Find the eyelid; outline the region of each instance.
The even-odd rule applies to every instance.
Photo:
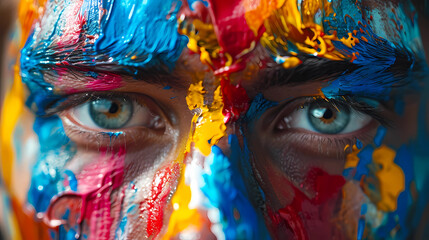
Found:
[[[111,99],[112,98],[121,98],[128,99],[140,103],[142,97],[148,100],[146,105],[151,109],[150,105],[150,101],[153,102],[153,100],[149,97],[145,95],[137,93],[123,92],[111,92],[88,92],[72,94],[66,97],[65,96],[65,100],[55,105],[56,106],[46,110],[48,116],[52,116],[70,108],[76,107],[88,101],[103,98]]]
[[[278,110],[275,110],[272,114],[276,115],[272,118],[271,124],[267,122],[267,126],[270,126],[270,129],[275,129],[275,126],[286,117],[293,113],[295,111],[303,108],[307,106],[311,103],[318,100],[324,100],[334,105],[337,104],[347,106],[361,113],[366,114],[371,117],[382,125],[388,128],[393,126],[392,125],[393,120],[385,113],[385,109],[382,103],[371,99],[359,98],[345,95],[347,96],[339,96],[336,98],[327,99],[319,96],[308,96],[296,98],[286,102],[277,107]],[[378,107],[374,105],[374,101],[378,103]],[[371,103],[371,104],[365,102],[367,101]]]

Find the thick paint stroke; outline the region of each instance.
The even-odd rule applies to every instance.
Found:
[[[226,239],[269,239],[270,237],[263,221],[261,214],[257,212],[248,198],[256,193],[249,193],[245,183],[253,178],[250,176],[242,177],[241,172],[245,170],[250,171],[249,161],[248,151],[243,152],[235,135],[229,135],[229,142],[232,151],[229,157],[224,155],[219,147],[213,145],[212,151],[208,158],[206,163],[209,168],[209,173],[203,174],[204,184],[201,189],[209,201],[209,208],[214,208],[219,209],[219,220],[222,225]]]

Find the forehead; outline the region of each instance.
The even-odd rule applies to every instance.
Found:
[[[224,68],[224,63],[231,59],[233,63],[245,62],[251,59],[259,59],[258,55],[271,56],[273,62],[284,65],[284,61],[298,56],[300,61],[305,63],[307,58],[316,57],[333,61],[351,62],[362,69],[355,77],[339,80],[347,81],[365,78],[381,71],[395,69],[395,64],[403,66],[405,72],[412,67],[416,59],[423,59],[418,29],[415,23],[415,11],[408,1],[365,1],[359,2],[350,0],[338,1],[331,0],[315,1],[269,0],[265,1],[237,0],[227,2],[214,0],[201,4],[197,1],[139,1],[135,0],[121,1],[82,0],[68,1],[58,1],[48,0],[44,8],[42,16],[34,25],[30,36],[22,52],[21,63],[23,79],[34,74],[38,71],[58,66],[98,69],[115,72],[125,72],[132,75],[137,75],[149,68],[163,68],[172,69],[186,46],[193,50],[193,41],[197,41],[197,47],[202,47],[211,54],[217,54],[222,56],[214,71]],[[262,45],[263,51],[253,51],[255,46]],[[239,71],[241,67],[233,68],[235,64],[226,67]],[[383,77],[392,78],[390,73]],[[375,62],[378,68],[373,71]],[[210,41],[215,42],[207,47]],[[335,83],[332,87],[337,90]]]

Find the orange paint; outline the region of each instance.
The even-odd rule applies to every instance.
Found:
[[[397,202],[399,195],[405,188],[405,177],[401,167],[394,163],[396,152],[392,149],[384,145],[374,150],[372,155],[373,161],[368,167],[370,170],[370,174],[363,179],[362,187],[364,191],[379,210],[386,212],[394,212],[397,208]]]
[[[184,169],[183,167],[180,181],[176,191],[173,196],[171,202],[174,210],[170,217],[167,231],[162,238],[165,239],[171,239],[178,236],[182,232],[188,229],[195,231],[199,231],[205,221],[202,215],[200,215],[197,209],[190,209],[189,204],[191,200],[191,189],[185,182],[185,178]]]

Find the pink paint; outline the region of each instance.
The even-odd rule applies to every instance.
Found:
[[[67,11],[65,19],[65,23],[63,29],[64,29],[57,43],[58,47],[65,47],[74,46],[78,48],[77,44],[82,30],[85,23],[85,18],[79,13],[83,3],[83,0],[76,0],[66,8],[71,8],[66,10]]]
[[[66,68],[62,67],[56,67],[53,69],[58,75],[56,79],[53,83],[54,86],[62,91],[67,94],[73,94],[79,92],[79,90],[71,86],[70,85],[70,80],[64,77],[64,76],[68,76],[70,75],[68,70]],[[64,65],[69,65],[67,64],[66,64]]]
[[[112,90],[118,88],[122,86],[122,77],[119,75],[111,73],[97,73],[99,74],[96,79],[88,81],[85,85],[89,90],[98,91],[105,91]]]
[[[94,91],[107,91],[115,89],[120,87],[124,84],[121,76],[116,74],[110,73],[97,72],[95,78],[92,76],[86,76],[81,79],[75,79],[74,81],[70,81],[70,79],[73,75],[69,73],[72,70],[62,67],[53,68],[58,75],[53,83],[54,87],[67,94],[72,94],[80,92],[89,90]],[[84,73],[89,71],[87,69],[75,68],[77,71]]]
[[[111,239],[111,228],[113,225],[113,220],[111,213],[120,211],[120,204],[115,204],[116,208],[112,210],[112,192],[122,186],[124,174],[124,166],[125,148],[120,148],[117,153],[113,153],[109,152],[110,157],[106,156],[108,152],[107,149],[100,149],[101,155],[98,161],[85,167],[77,176],[78,184],[78,188],[77,192],[65,192],[53,199],[46,214],[45,219],[48,224],[53,227],[60,224],[75,223],[78,228],[84,223],[89,227],[89,239]],[[62,219],[67,210],[70,213],[67,221]],[[82,229],[78,229],[81,235]]]

